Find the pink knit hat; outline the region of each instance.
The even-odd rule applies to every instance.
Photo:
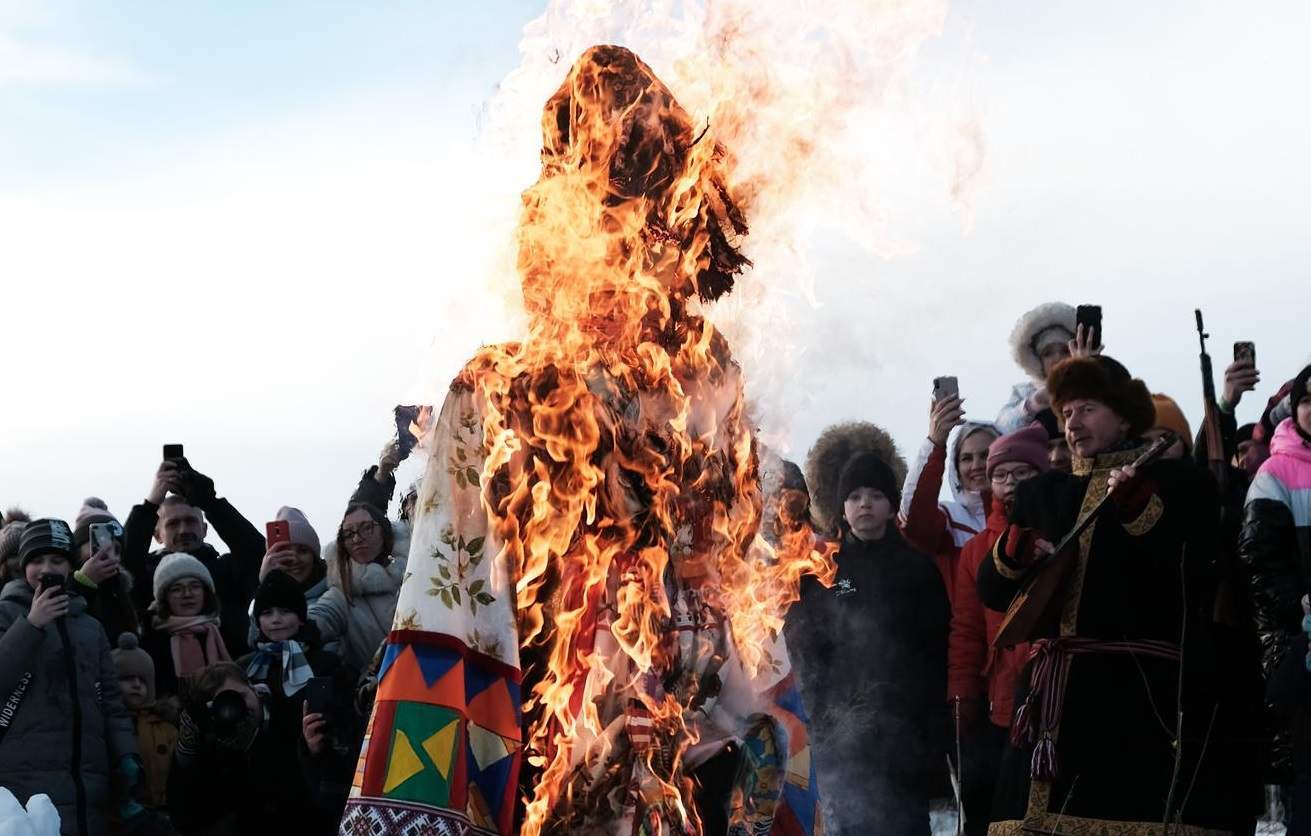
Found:
[[[321,555],[321,546],[320,539],[303,512],[293,507],[285,506],[277,511],[276,520],[289,522],[290,542],[297,545],[303,545],[311,549],[317,556]]]
[[[987,477],[991,478],[996,467],[1002,464],[1021,462],[1031,465],[1040,472],[1050,470],[1048,434],[1041,424],[1034,423],[999,438],[990,445],[987,460]]]

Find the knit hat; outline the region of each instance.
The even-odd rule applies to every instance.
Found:
[[[119,679],[131,676],[139,677],[145,681],[147,689],[147,701],[152,704],[155,699],[155,673],[154,662],[148,653],[139,647],[139,639],[134,633],[124,632],[117,638],[117,647],[110,653]]]
[[[839,479],[844,468],[856,455],[871,452],[891,468],[898,486],[904,483],[908,467],[892,438],[885,430],[870,422],[852,421],[837,424],[826,428],[812,446],[807,456],[804,475],[809,491],[813,516],[820,529],[832,533],[837,531],[846,494],[839,494]]]
[[[293,507],[285,506],[278,510],[275,520],[288,522],[290,533],[290,543],[305,546],[312,550],[316,556],[321,556],[321,542],[316,532],[307,519],[303,512]]]
[[[1311,396],[1311,364],[1302,369],[1294,380],[1289,397],[1289,406],[1294,428],[1304,441],[1311,442],[1311,435],[1302,428],[1297,422],[1297,407],[1303,398]]]
[[[1047,385],[1053,409],[1059,412],[1064,404],[1077,399],[1095,400],[1106,405],[1129,424],[1128,436],[1138,438],[1154,425],[1155,409],[1150,392],[1141,380],[1133,378],[1122,364],[1105,355],[1071,358],[1061,362],[1048,378]]]
[[[883,493],[896,509],[900,504],[900,484],[892,468],[874,453],[863,453],[852,458],[844,467],[839,478],[837,495],[843,503],[858,488],[873,488]]]
[[[1075,337],[1077,309],[1065,303],[1051,302],[1039,306],[1025,313],[1017,322],[1010,337],[1012,356],[1016,363],[1036,382],[1044,379],[1041,352],[1053,342],[1067,342]]]
[[[1193,435],[1187,419],[1178,405],[1172,398],[1163,394],[1157,393],[1152,395],[1152,399],[1155,409],[1155,417],[1152,429],[1164,429],[1176,433],[1183,442],[1186,453],[1191,454],[1193,445]]]
[[[213,579],[208,569],[196,558],[184,552],[175,552],[164,556],[156,567],[153,579],[154,600],[158,603],[164,600],[168,588],[178,581],[188,577],[194,577],[206,587],[212,595],[216,594]]]
[[[255,593],[252,614],[257,618],[272,607],[277,607],[297,613],[303,623],[308,620],[306,599],[299,583],[286,573],[280,570],[271,570],[259,585]]]
[[[74,547],[73,534],[66,521],[50,518],[43,518],[28,523],[22,531],[19,549],[20,566],[25,566],[30,562],[45,554],[60,554],[72,561],[74,556]]]
[[[22,520],[17,520],[7,524],[0,532],[0,561],[6,561],[12,558],[16,558],[19,553],[22,532],[29,522]]]
[[[74,541],[79,548],[89,541],[89,529],[92,524],[111,522],[120,522],[108,509],[106,503],[98,497],[88,497],[84,502],[74,521]]]
[[[1011,463],[1026,463],[1043,473],[1050,468],[1048,431],[1039,423],[1035,422],[1021,429],[998,438],[990,445],[987,460],[987,476],[990,480],[995,468],[1002,464]]]

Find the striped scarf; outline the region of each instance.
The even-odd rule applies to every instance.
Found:
[[[275,658],[281,659],[281,677],[283,694],[288,697],[293,695],[306,685],[314,675],[300,643],[294,640],[287,640],[278,642],[261,642],[257,644],[257,651],[247,668],[246,674],[252,682],[263,682],[267,680],[271,666]]]

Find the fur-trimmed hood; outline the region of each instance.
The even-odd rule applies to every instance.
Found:
[[[1010,336],[1010,344],[1013,360],[1035,381],[1041,382],[1044,377],[1041,360],[1034,346],[1035,339],[1052,328],[1063,328],[1073,338],[1076,327],[1076,308],[1062,302],[1050,302],[1039,306],[1025,313],[1017,322]]]
[[[903,483],[907,472],[907,464],[892,438],[885,430],[870,422],[852,421],[830,426],[822,432],[810,449],[805,462],[805,478],[810,491],[812,515],[822,531],[834,532],[841,514],[842,498],[837,496],[839,478],[843,468],[855,455],[871,452],[891,467],[898,483]]]

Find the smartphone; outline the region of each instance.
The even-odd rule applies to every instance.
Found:
[[[182,444],[163,444],[163,461],[178,460],[184,458],[184,450]]]
[[[333,684],[331,677],[313,677],[304,687],[307,713],[314,714],[322,714],[326,713],[332,701]]]
[[[39,578],[39,591],[53,588],[61,590],[66,590],[67,580],[67,576],[57,573],[49,572],[51,573],[42,573]]]
[[[123,535],[123,530],[121,525],[113,520],[108,522],[92,524],[89,529],[89,535],[92,555],[100,551],[100,550],[117,542],[121,542]]]
[[[1095,339],[1094,348],[1101,345],[1103,336],[1102,325],[1102,308],[1098,305],[1079,305],[1076,311],[1076,325],[1082,325],[1086,336],[1091,335],[1095,328]]]
[[[1247,341],[1234,342],[1234,361],[1240,361],[1245,360],[1255,367],[1255,342]]]
[[[410,426],[417,424],[418,418],[422,408],[417,405],[403,405],[394,407],[394,416],[396,425],[399,450],[398,451],[402,459],[408,456],[418,441]]]
[[[266,540],[267,548],[270,549],[276,545],[291,542],[290,535],[289,522],[285,520],[277,520],[266,523]]]
[[[958,379],[954,376],[934,377],[933,386],[933,397],[935,402],[939,402],[950,396],[959,396],[959,390]]]

